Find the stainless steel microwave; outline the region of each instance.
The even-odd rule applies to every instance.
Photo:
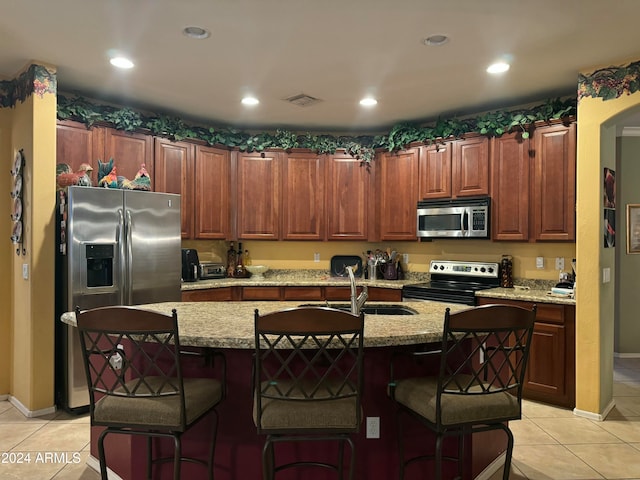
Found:
[[[435,200],[423,200],[418,202],[417,213],[417,236],[421,238],[490,238],[490,197],[472,197],[463,199]]]

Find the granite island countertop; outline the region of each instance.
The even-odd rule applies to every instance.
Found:
[[[481,290],[475,293],[476,297],[490,298],[521,301],[540,303],[547,303],[567,305],[576,305],[576,300],[566,295],[560,295],[552,294],[549,289],[523,288],[495,288],[491,289]]]
[[[182,291],[187,291],[216,288],[244,286],[258,286],[262,287],[275,286],[350,286],[349,278],[332,276],[324,270],[275,270],[266,272],[263,278],[252,277],[248,278],[232,278],[208,279],[182,283]],[[405,278],[401,280],[392,280],[380,279],[372,280],[356,277],[356,285],[361,286],[377,287],[395,289],[402,289],[403,285],[428,281],[428,273],[407,273]]]
[[[262,313],[296,307],[302,304],[315,303],[323,307],[323,302],[302,302],[298,301],[272,302],[170,302],[141,305],[136,307],[163,312],[169,314],[175,307],[178,317],[180,343],[185,346],[239,349],[254,349],[254,310],[258,309]],[[365,315],[364,343],[365,347],[384,347],[436,342],[441,341],[445,310],[448,306],[453,312],[471,308],[465,305],[425,301],[402,304],[418,311],[417,315]],[[75,326],[75,312],[67,312],[62,315],[62,322]],[[391,302],[367,302],[367,305],[383,305]]]

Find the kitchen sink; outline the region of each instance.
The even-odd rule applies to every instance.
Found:
[[[419,313],[415,309],[399,304],[389,304],[387,305],[366,305],[361,308],[362,313],[374,315],[414,315]],[[319,306],[326,306],[341,310],[350,311],[351,307],[350,304],[330,304],[326,305],[318,304],[306,304],[300,305],[300,307]]]

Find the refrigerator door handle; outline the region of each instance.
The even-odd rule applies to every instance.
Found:
[[[132,271],[133,267],[132,252],[132,236],[133,224],[131,215],[131,211],[127,209],[126,212],[126,242],[125,240],[126,248],[126,268],[128,272],[126,282],[126,295],[127,305],[133,305],[133,278]]]
[[[118,219],[118,226],[116,234],[116,240],[119,251],[119,282],[121,286],[127,285],[127,266],[125,261],[125,241],[124,243],[125,227],[124,218],[122,209],[117,209]],[[125,289],[121,287],[119,290],[120,304],[124,305],[126,304],[125,293]]]

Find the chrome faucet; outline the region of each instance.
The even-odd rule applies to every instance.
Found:
[[[346,269],[348,273],[350,281],[351,293],[351,313],[355,315],[360,315],[360,310],[366,301],[368,297],[368,290],[367,286],[364,286],[362,291],[359,296],[357,294],[355,278],[353,270],[354,270],[354,266],[347,266]]]

